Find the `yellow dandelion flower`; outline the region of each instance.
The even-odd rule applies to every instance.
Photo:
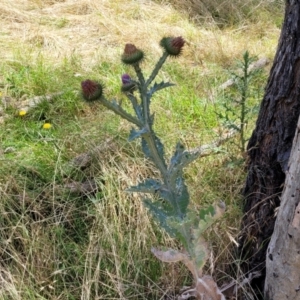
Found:
[[[18,116],[22,116],[21,117],[26,115],[27,112],[24,110],[20,110],[18,114],[20,115]]]
[[[43,129],[49,129],[53,126],[49,123],[44,123],[43,125]]]

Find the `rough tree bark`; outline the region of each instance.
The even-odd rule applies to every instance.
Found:
[[[300,117],[298,124],[286,175],[285,186],[282,195],[279,211],[276,219],[274,231],[267,251],[266,266],[265,295],[265,300],[281,300],[283,299],[296,300],[300,299],[300,190],[299,186],[300,180]]]
[[[239,251],[239,255],[244,261],[241,266],[244,273],[260,271],[261,276],[252,281],[252,286],[258,295],[263,295],[265,272],[266,251],[273,231],[276,214],[276,209],[279,205],[292,144],[300,111],[300,9],[300,0],[286,0],[285,16],[277,50],[264,95],[255,129],[248,144],[249,166],[244,192],[245,200]]]

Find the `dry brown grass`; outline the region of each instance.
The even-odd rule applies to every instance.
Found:
[[[158,3],[168,3],[180,10],[186,11],[188,14],[194,21],[206,24],[214,23],[221,27],[235,24],[248,23],[249,21],[254,22],[260,19],[260,15],[266,10],[277,14],[281,9],[283,12],[284,0],[267,1],[261,0],[157,0]]]
[[[94,64],[100,60],[115,60],[118,56],[126,42],[132,42],[154,54],[161,52],[157,43],[163,35],[182,35],[188,43],[182,60],[186,63],[196,65],[204,61],[227,64],[247,48],[253,55],[264,56],[272,56],[274,51],[274,44],[269,45],[278,38],[279,30],[270,23],[258,23],[254,25],[245,25],[237,29],[220,30],[215,27],[209,29],[191,24],[185,14],[177,11],[168,4],[160,4],[150,1],[90,1],[86,0],[78,1],[71,0],[67,1],[18,1],[0,2],[0,24],[2,32],[2,42],[0,46],[0,51],[4,59],[12,59],[17,48],[22,51],[29,50],[33,53],[42,53],[49,59],[56,61],[75,54],[80,56],[87,67]]]

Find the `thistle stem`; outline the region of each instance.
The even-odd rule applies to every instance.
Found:
[[[139,63],[135,63],[133,66],[137,75],[141,85],[144,85],[145,83],[145,81],[144,76],[140,67]]]
[[[138,102],[136,97],[132,94],[128,93],[126,94],[127,98],[131,101],[131,103],[136,115],[141,122],[143,119],[141,109]]]
[[[141,128],[143,127],[143,123],[139,120],[130,114],[125,111],[120,105],[111,101],[108,101],[103,95],[100,100],[103,105],[114,112],[118,115],[125,119]]]
[[[143,135],[143,137],[145,140],[148,146],[154,163],[158,168],[159,169],[165,183],[167,183],[168,177],[167,172],[167,168],[165,163],[163,159],[160,155],[157,148],[155,141],[154,135],[151,129],[149,129],[149,132]]]
[[[155,139],[155,135],[152,129],[151,123],[150,120],[150,99],[148,96],[147,90],[147,86],[144,80],[142,83],[140,79],[140,88],[141,100],[143,109],[144,123],[144,127],[147,128],[147,133],[144,134],[143,137],[148,145],[152,158],[154,162],[157,166],[158,167],[165,182],[166,182],[167,178],[167,167],[165,163],[164,158],[159,153]]]
[[[168,57],[170,55],[165,51],[157,63],[152,73],[146,82],[146,87],[148,87],[150,85],[157,75],[162,66]]]
[[[248,86],[248,82],[249,72],[248,74],[249,66],[249,56],[247,51],[244,55],[244,72],[242,80],[242,84],[241,101],[241,106],[240,125],[240,129],[241,127],[240,134],[241,146],[241,151],[244,152],[246,147],[246,140],[244,135],[245,133],[245,129],[246,109],[246,105]]]

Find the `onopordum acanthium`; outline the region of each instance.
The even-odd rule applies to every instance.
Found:
[[[150,109],[151,100],[156,92],[175,85],[171,83],[163,81],[159,83],[153,82],[168,57],[176,57],[181,55],[185,41],[182,37],[164,37],[160,42],[163,52],[153,69],[149,77],[145,78],[141,68],[141,64],[145,57],[144,52],[132,44],[126,44],[121,58],[123,63],[130,66],[134,69],[137,78],[133,79],[127,74],[122,75],[122,85],[121,90],[132,104],[134,115],[125,110],[117,100],[109,100],[105,97],[103,87],[100,82],[88,79],[82,82],[82,96],[87,101],[99,101],[110,110],[133,124],[129,137],[129,141],[140,139],[143,153],[158,169],[160,173],[160,178],[149,178],[130,188],[126,191],[146,194],[159,195],[155,199],[148,197],[143,198],[144,204],[163,229],[183,244],[183,251],[171,249],[164,251],[153,248],[152,253],[159,259],[166,262],[182,261],[193,274],[195,282],[195,286],[189,290],[189,294],[181,295],[186,299],[190,296],[194,296],[200,299],[225,299],[210,276],[202,276],[202,269],[208,257],[208,248],[202,234],[225,211],[225,204],[222,202],[215,206],[211,206],[196,212],[189,208],[190,199],[183,172],[185,167],[203,154],[204,148],[189,151],[185,149],[184,145],[178,142],[171,158],[167,161],[164,151],[164,145],[154,131],[153,126],[155,119]],[[203,298],[202,293],[207,294],[207,298]]]

